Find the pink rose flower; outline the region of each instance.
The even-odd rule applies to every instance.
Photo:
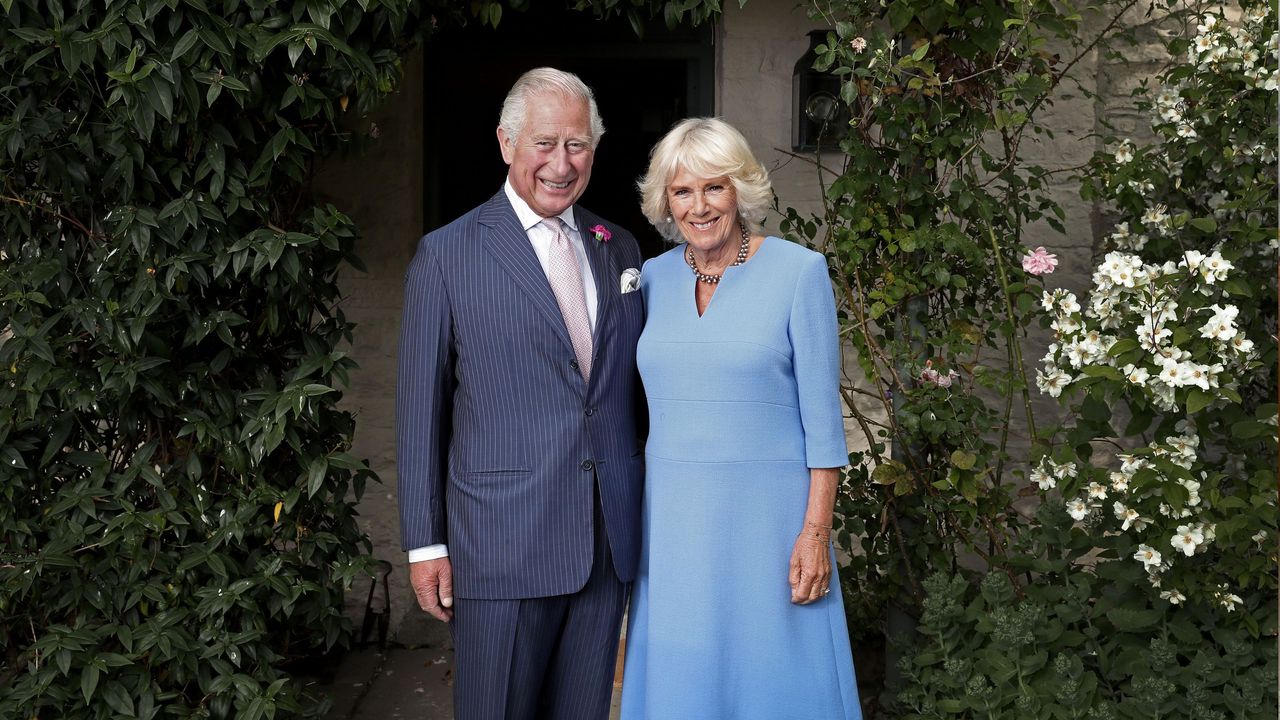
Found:
[[[611,232],[602,224],[598,224],[590,228],[590,230],[593,234],[594,239],[601,242],[606,242],[610,240],[612,236]]]
[[[948,370],[944,373],[940,373],[932,367],[932,360],[926,360],[926,368],[920,373],[920,379],[925,382],[930,383],[943,388],[949,388],[958,376],[958,373],[953,369]]]
[[[850,43],[851,49],[856,53],[861,53],[867,47],[867,41],[862,37],[860,36],[853,39]]]
[[[1038,246],[1034,251],[1023,256],[1021,261],[1023,269],[1030,274],[1038,276],[1054,272],[1058,262],[1056,255],[1047,252],[1046,248],[1042,246]]]

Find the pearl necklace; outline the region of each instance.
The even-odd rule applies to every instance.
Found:
[[[686,259],[697,281],[714,285],[721,281],[723,274],[710,274],[702,273],[697,267],[692,247],[688,247],[686,255]],[[727,267],[740,265],[745,262],[748,253],[750,237],[745,224],[739,222],[742,240],[735,261]]]

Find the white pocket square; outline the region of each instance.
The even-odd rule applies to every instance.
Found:
[[[632,292],[638,289],[640,280],[640,271],[634,268],[627,268],[621,273],[620,280],[620,294],[626,294]]]

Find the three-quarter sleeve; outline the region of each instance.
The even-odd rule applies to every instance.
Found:
[[[840,358],[838,329],[833,292],[824,255],[816,253],[806,254],[799,272],[788,325],[802,426],[805,440],[807,465],[811,468],[843,467],[849,462],[839,395]]]

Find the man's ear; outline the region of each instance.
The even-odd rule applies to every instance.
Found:
[[[513,144],[505,131],[502,127],[498,127],[496,132],[500,147],[500,150],[504,161],[507,165],[511,165],[513,160],[514,150]]]

